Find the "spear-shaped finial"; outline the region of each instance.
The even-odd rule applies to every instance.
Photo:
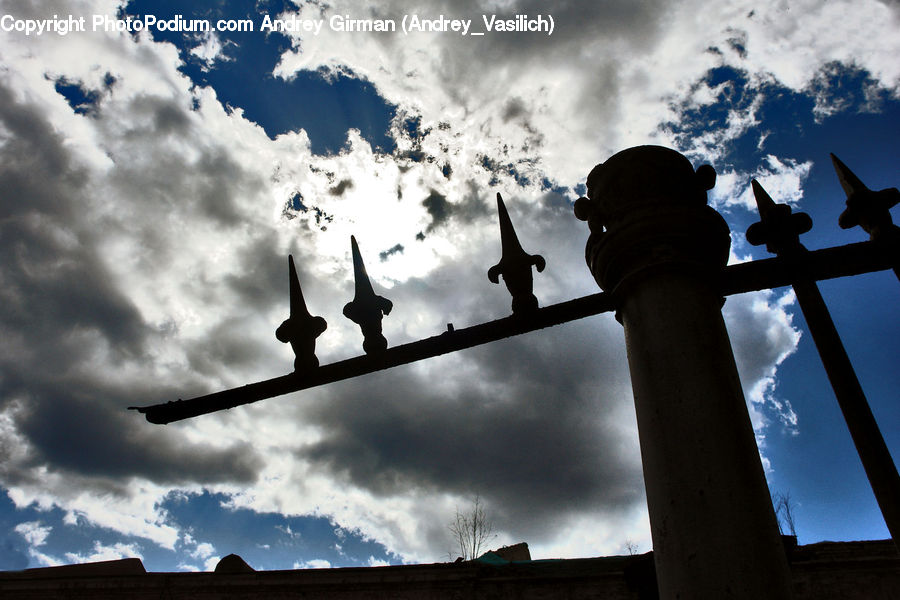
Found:
[[[500,262],[489,269],[488,277],[491,282],[499,284],[499,276],[503,274],[503,279],[512,297],[512,309],[514,313],[536,309],[539,304],[533,293],[533,279],[531,267],[535,266],[538,272],[542,272],[545,267],[545,259],[539,255],[530,255],[524,251],[519,242],[501,195],[497,192],[497,199],[501,237],[502,254]]]
[[[871,240],[891,261],[895,274],[900,280],[900,227],[893,224],[890,209],[900,202],[900,191],[896,188],[889,188],[878,191],[871,190],[841,161],[833,154],[831,154],[832,161],[842,187],[847,195],[846,208],[839,218],[839,227],[847,229],[860,225],[869,235]]]
[[[290,306],[289,318],[282,323],[276,330],[275,334],[277,339],[284,343],[290,343],[295,355],[294,368],[296,372],[300,372],[316,368],[319,364],[315,351],[316,338],[326,330],[328,324],[321,316],[312,316],[308,310],[303,297],[293,258],[289,254],[289,284]]]
[[[747,230],[746,235],[747,241],[752,245],[759,245],[766,244],[767,250],[774,254],[779,255],[803,249],[798,237],[812,228],[812,219],[804,212],[793,213],[791,207],[786,204],[777,204],[755,178],[751,183],[752,188],[760,216],[760,221],[751,225]]]
[[[847,207],[839,218],[839,224],[841,228],[848,229],[859,225],[874,239],[884,231],[895,229],[889,210],[900,201],[900,192],[895,188],[890,188],[878,191],[871,190],[839,159],[832,153],[831,158],[840,183],[847,196]]]
[[[392,309],[392,302],[384,297],[375,294],[365,268],[355,237],[351,235],[351,247],[355,281],[355,294],[353,300],[344,306],[343,313],[346,317],[359,325],[364,336],[363,349],[368,354],[384,351],[387,347],[387,339],[383,336],[381,322],[384,315],[388,315]]]

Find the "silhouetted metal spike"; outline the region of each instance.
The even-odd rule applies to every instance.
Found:
[[[290,307],[290,317],[296,317],[311,316],[306,305],[299,282],[294,262],[292,255],[289,255],[289,285]]]
[[[343,312],[345,316],[360,326],[364,337],[363,348],[367,354],[382,352],[387,348],[387,341],[382,334],[382,317],[390,313],[393,306],[391,301],[381,296],[375,294],[364,265],[355,236],[351,236],[351,248],[354,271],[355,285],[355,294],[353,300],[345,305]]]
[[[501,195],[497,192],[497,200],[501,239],[501,258],[499,262],[488,270],[488,277],[491,282],[499,284],[499,276],[503,275],[504,282],[513,298],[512,303],[513,314],[538,308],[538,301],[532,292],[533,286],[532,266],[536,267],[538,272],[542,272],[546,264],[543,257],[539,255],[530,255],[524,251],[518,239]]]
[[[871,190],[841,161],[834,154],[830,155],[842,187],[847,195],[846,208],[839,217],[838,222],[841,228],[848,229],[859,226],[869,234],[871,240],[892,263],[894,273],[900,280],[900,228],[893,224],[890,209],[900,203],[900,192],[895,188],[889,188],[878,191]]]
[[[898,235],[893,223],[889,210],[900,202],[900,192],[895,188],[889,188],[878,191],[871,190],[839,159],[835,155],[831,154],[832,161],[840,183],[847,196],[847,207],[839,217],[839,226],[845,229],[860,226],[878,243],[875,239],[883,232],[895,239]],[[896,246],[899,242],[893,241],[891,245]]]
[[[359,249],[355,236],[351,235],[351,249],[355,283],[355,298],[368,296],[369,295],[375,295],[363,261]]]
[[[296,372],[302,372],[318,367],[319,363],[315,353],[315,339],[327,329],[327,322],[321,316],[312,316],[305,303],[294,263],[293,257],[289,254],[289,283],[290,311],[289,318],[282,323],[276,330],[276,338],[284,343],[290,343],[295,355],[294,367]]]
[[[753,191],[759,213],[762,219],[764,219],[774,211],[776,204],[772,198],[755,178],[751,182],[752,191]]]
[[[885,520],[896,543],[900,525],[900,512],[897,508],[900,497],[900,478],[839,335],[815,280],[806,269],[799,268],[799,261],[809,255],[799,241],[799,234],[811,227],[811,219],[802,213],[792,214],[790,207],[784,204],[775,204],[759,183],[753,180],[752,185],[762,219],[747,230],[747,241],[756,244],[766,242],[768,250],[792,262],[791,284],[853,440]],[[869,224],[877,201],[871,192],[832,154],[841,183],[848,195],[846,215],[859,215]],[[894,244],[894,271],[899,276],[896,259],[897,252]],[[886,241],[891,239],[883,229],[881,234]],[[877,246],[874,233],[872,245]]]
[[[807,214],[802,212],[794,213],[789,205],[775,202],[758,181],[754,179],[750,181],[760,216],[760,221],[749,226],[746,232],[747,241],[752,245],[766,245],[768,251],[779,255],[785,252],[795,252],[804,249],[799,240],[799,235],[810,230],[812,226],[812,220]]]
[[[504,203],[501,195],[498,191],[497,196],[498,213],[501,235],[502,256],[516,256],[526,254],[519,241]]]
[[[870,191],[854,173],[834,154],[830,153],[831,159],[841,185],[847,196],[849,197],[855,193],[862,193]]]

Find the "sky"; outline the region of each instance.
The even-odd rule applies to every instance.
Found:
[[[749,182],[756,177],[775,200],[811,214],[815,226],[801,239],[810,250],[865,240],[865,232],[837,227],[845,199],[827,153],[834,152],[872,189],[896,187],[900,137],[900,4],[884,0],[538,2],[533,0],[309,1],[0,0],[0,554],[2,570],[139,556],[150,571],[211,570],[224,555],[238,553],[256,570],[442,562],[458,556],[448,525],[478,497],[493,523],[492,547],[526,541],[534,558],[605,556],[652,549],[622,327],[607,314],[366,376],[160,427],[127,408],[195,396],[289,373],[294,355],[273,334],[288,312],[287,254],[293,254],[309,310],[329,323],[316,345],[322,365],[362,354],[360,329],[340,313],[354,293],[349,237],[356,236],[376,292],[394,302],[383,331],[391,347],[511,314],[509,294],[486,277],[501,256],[495,194],[502,193],[524,249],[547,260],[533,287],[542,307],[599,291],[583,261],[588,229],[571,212],[592,167],[622,149],[647,143],[672,147],[719,173],[709,199],[732,230],[731,262],[767,257],[743,237],[756,215]],[[770,490],[791,496],[799,543],[889,537],[791,290],[780,288],[728,297],[723,309]],[[819,283],[892,454],[900,454],[898,281],[890,271]],[[503,31],[486,27],[492,18],[541,17],[551,31]],[[359,25],[392,23],[395,31],[360,31]],[[261,28],[279,18],[293,25],[278,32]],[[200,20],[213,24],[210,32],[185,30]]]

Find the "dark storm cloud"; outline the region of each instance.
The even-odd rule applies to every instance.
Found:
[[[300,451],[300,456],[329,473],[387,498],[420,489],[471,497],[478,493],[489,504],[497,527],[534,540],[550,533],[567,518],[585,511],[625,512],[643,497],[643,488],[634,432],[622,427],[622,412],[630,410],[630,396],[620,326],[608,315],[500,342],[334,386],[324,399],[309,406],[302,418],[322,428],[323,438]],[[435,320],[424,328],[429,336],[439,333],[448,321],[462,327],[509,315],[509,296],[503,286],[495,286],[486,279],[487,268],[499,258],[499,240],[485,240],[489,247],[465,246],[459,259],[430,273],[427,281],[411,279],[390,290],[397,318],[404,314],[431,315]],[[521,221],[520,236],[524,244],[537,237],[567,240],[568,249],[547,254],[564,274],[561,261],[574,260],[574,269],[588,279],[581,241],[571,242],[573,216],[552,203],[524,208],[509,198],[515,216]]]
[[[422,203],[432,220],[428,226],[425,233],[430,233],[444,225],[452,218],[468,224],[479,218],[488,216],[491,211],[476,182],[470,181],[467,183],[468,191],[459,202],[450,202],[447,197],[435,190],[431,190],[429,196],[424,199]]]
[[[234,270],[225,277],[226,282],[241,298],[240,304],[258,313],[264,313],[274,305],[282,303],[287,307],[288,291],[288,257],[279,253],[267,234],[254,239],[239,252],[239,261]],[[295,264],[302,287],[304,281],[308,281],[310,277],[306,271],[304,256],[294,251]]]
[[[183,343],[189,368],[192,372],[213,377],[222,375],[224,366],[233,371],[243,367],[251,367],[262,362],[264,357],[272,353],[272,348],[276,345],[273,326],[271,333],[272,343],[262,344],[249,337],[244,324],[249,319],[247,315],[253,312],[252,307],[247,307],[246,313],[240,316],[225,318],[210,329],[209,333],[198,340],[190,340]],[[287,306],[284,315],[287,317]]]
[[[66,330],[96,330],[109,339],[116,351],[134,353],[141,349],[140,317],[127,299],[111,285],[109,276],[91,245],[91,234],[69,226],[78,216],[79,204],[84,204],[80,189],[85,174],[74,167],[61,139],[35,109],[16,103],[8,89],[0,84],[0,121],[11,134],[0,147],[0,203],[3,218],[0,222],[0,256],[5,257],[1,266],[3,310],[0,314],[0,326],[6,332],[6,344],[35,340],[52,340],[50,357],[58,370],[68,365]]]
[[[492,214],[492,209],[488,199],[489,193],[482,193],[477,183],[470,179],[467,183],[467,191],[460,202],[455,208],[455,215],[459,217],[464,223],[472,223],[480,218],[487,217]]]
[[[169,99],[146,95],[133,98],[126,107],[128,132],[122,137],[125,145],[115,149],[117,157],[117,168],[111,175],[121,194],[131,196],[139,189],[147,210],[154,208],[186,210],[190,216],[213,219],[225,227],[237,227],[243,224],[244,216],[237,205],[245,197],[252,196],[262,183],[262,179],[257,175],[249,173],[231,155],[228,150],[213,139],[207,144],[194,143],[201,137],[189,109]],[[198,150],[195,156],[187,160],[183,153],[171,151],[169,143],[186,143]],[[108,123],[119,123],[119,118],[111,117]],[[144,139],[149,143],[135,143]]]
[[[135,98],[130,105],[131,112],[140,120],[144,117],[149,117],[147,125],[143,127],[142,133],[158,137],[173,135],[180,137],[190,132],[191,121],[186,107],[181,106],[170,99],[147,95],[143,95]]]
[[[564,330],[543,332],[540,341],[533,336],[500,343],[466,354],[461,372],[441,372],[459,365],[459,361],[443,360],[429,373],[442,373],[435,383],[412,370],[400,374],[378,375],[335,389],[335,395],[306,414],[329,433],[319,442],[303,451],[303,456],[336,476],[345,478],[380,495],[389,496],[424,488],[451,492],[465,496],[479,494],[493,506],[499,525],[511,531],[548,531],[560,517],[600,507],[610,512],[626,509],[643,496],[641,474],[634,457],[622,456],[631,434],[604,420],[603,413],[621,410],[623,381],[601,381],[600,375],[615,372],[611,366],[573,349],[574,326]]]
[[[44,356],[58,370],[64,369],[81,354],[69,334],[96,330],[109,341],[115,354],[133,356],[141,352],[143,342],[141,329],[143,324],[133,305],[111,283],[109,277],[94,251],[79,245],[71,247],[53,237],[65,234],[41,222],[41,217],[32,213],[31,218],[10,219],[0,225],[0,255],[5,257],[6,263],[2,268],[3,286],[0,297],[4,300],[0,326],[6,333],[6,343],[13,344],[18,339],[29,345],[45,343],[48,354]]]
[[[58,199],[69,187],[77,185],[84,173],[73,166],[59,136],[34,107],[17,102],[11,90],[0,82],[0,121],[8,132],[0,146],[2,157],[0,164],[0,220],[30,211],[47,211],[63,216],[69,216],[70,207]]]
[[[117,374],[126,361],[144,361],[148,339],[153,334],[105,264],[98,245],[102,231],[87,217],[86,178],[62,140],[37,109],[18,103],[11,92],[0,83],[0,121],[5,140],[0,146],[0,257],[0,299],[0,407],[6,408],[25,446],[13,448],[17,438],[0,439],[4,452],[3,476],[6,483],[32,480],[35,466],[46,466],[50,472],[62,472],[113,481],[129,476],[143,476],[158,482],[195,481],[253,481],[260,462],[253,450],[239,444],[223,449],[204,444],[184,444],[177,432],[148,427],[141,417],[124,409],[130,404],[175,399],[176,393],[160,382],[139,383],[131,375]],[[227,156],[198,163],[210,173],[231,170]],[[205,391],[200,385],[181,382],[178,388]]]
[[[519,97],[509,99],[503,108],[502,118],[505,123],[520,116],[526,113],[525,103]]]
[[[403,253],[405,249],[403,245],[398,243],[393,246],[387,250],[383,251],[379,253],[379,259],[383,262],[395,254],[399,253]]]
[[[31,467],[46,465],[51,472],[61,471],[85,476],[107,478],[120,481],[124,478],[139,476],[158,483],[169,484],[195,482],[208,483],[222,481],[253,482],[262,464],[258,456],[246,443],[235,444],[225,450],[217,449],[208,444],[186,442],[178,431],[150,427],[137,413],[126,411],[122,401],[143,402],[153,398],[160,402],[177,397],[177,391],[160,386],[129,387],[78,377],[71,377],[30,384],[21,392],[26,398],[26,408],[15,417],[18,428],[30,443],[32,452],[27,461]]]
[[[354,185],[351,179],[343,179],[337,183],[334,187],[329,189],[329,194],[335,196],[340,196],[344,194],[348,189],[352,189]]]
[[[430,194],[422,202],[422,204],[431,217],[432,221],[428,226],[426,231],[430,233],[446,222],[450,215],[450,206],[445,195],[441,194],[435,190],[431,190]]]

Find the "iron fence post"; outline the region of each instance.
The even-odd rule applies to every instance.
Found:
[[[686,157],[665,148],[646,146],[622,151],[594,169],[588,177],[588,198],[578,199],[575,216],[588,221],[592,232],[586,247],[587,262],[600,287],[611,294],[624,329],[635,404],[660,598],[707,598],[774,599],[792,596],[789,570],[722,313],[723,299],[716,282],[729,257],[730,233],[722,217],[706,204],[706,191],[714,185],[715,173],[710,166],[694,170]]]
[[[813,226],[810,217],[802,212],[794,213],[789,205],[776,203],[755,179],[752,186],[761,219],[747,230],[747,241],[755,245],[766,245],[768,251],[787,261],[792,286],[855,446],[895,546],[900,538],[900,477],[880,430],[816,282],[806,274],[800,266],[808,252],[799,240],[800,234],[807,232]],[[837,158],[832,155],[844,184],[846,179],[856,179]],[[888,232],[893,226],[886,206],[882,206],[883,231]],[[873,242],[887,257],[896,270],[896,252],[884,252],[884,245],[876,242],[873,234]],[[866,197],[861,192],[856,192],[855,200]],[[887,240],[891,234],[886,232],[881,240]],[[878,219],[869,218],[865,223],[870,224]],[[870,196],[875,194],[866,189]]]

